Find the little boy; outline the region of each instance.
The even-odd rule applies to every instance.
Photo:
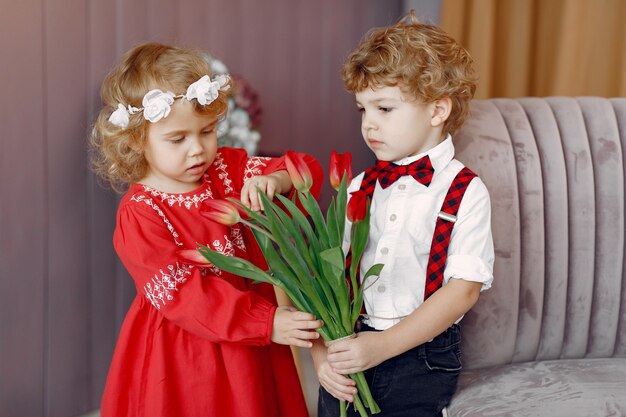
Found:
[[[453,135],[466,119],[476,86],[471,56],[439,27],[418,22],[412,11],[395,26],[373,30],[351,54],[344,65],[342,73],[346,89],[355,94],[357,108],[362,113],[361,131],[367,145],[377,157],[378,163],[354,179],[347,192],[362,192],[371,198],[371,226],[368,244],[360,264],[361,276],[372,264],[383,263],[384,267],[380,276],[365,283],[364,300],[365,310],[357,337],[336,342],[327,349],[318,342],[312,352],[321,386],[318,409],[319,417],[339,415],[338,399],[352,401],[356,389],[348,374],[364,371],[374,398],[382,410],[381,416],[440,416],[454,393],[461,367],[459,347],[460,335],[459,321],[478,299],[480,292],[491,287],[494,259],[488,191],[482,181],[454,157]],[[357,415],[351,406],[348,415]]]

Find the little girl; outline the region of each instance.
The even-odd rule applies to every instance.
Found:
[[[265,284],[253,285],[251,281],[216,269],[189,265],[180,259],[179,251],[205,244],[220,252],[246,258],[264,267],[262,255],[249,230],[240,226],[225,227],[201,216],[204,200],[234,197],[255,210],[260,209],[257,189],[271,197],[277,193],[290,193],[292,186],[282,159],[248,157],[243,150],[216,147],[216,123],[226,113],[230,82],[227,76],[211,77],[209,66],[202,52],[157,44],[144,44],[131,49],[103,82],[102,93],[104,104],[93,129],[94,169],[117,189],[121,186],[129,186],[119,205],[114,241],[116,251],[135,282],[137,293],[124,321],[111,365],[102,401],[101,415],[105,417],[162,416],[180,417],[231,416],[259,417],[308,416],[289,345],[309,347],[318,334],[312,330],[322,325],[312,315],[286,307],[277,307],[273,288]],[[306,157],[315,179],[314,189],[319,192],[322,167],[312,158]]]

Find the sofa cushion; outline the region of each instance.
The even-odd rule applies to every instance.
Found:
[[[449,417],[533,417],[544,416],[548,417],[569,416],[583,417],[590,416],[612,416],[617,417],[626,416],[626,358],[603,358],[599,359],[569,359],[521,363],[467,371],[462,373],[458,390],[448,410]]]

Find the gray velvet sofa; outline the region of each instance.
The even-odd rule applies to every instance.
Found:
[[[538,98],[478,100],[473,103],[471,118],[455,138],[458,158],[476,171],[490,189],[493,212],[493,228],[496,256],[493,288],[483,294],[475,307],[463,320],[463,369],[459,389],[448,410],[449,417],[526,416],[626,416],[626,281],[624,251],[624,232],[626,157],[626,99],[552,97],[544,99]]]

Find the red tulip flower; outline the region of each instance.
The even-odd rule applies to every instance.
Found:
[[[234,256],[229,256],[203,244],[199,246],[199,253],[220,270],[260,282],[269,283],[283,290],[299,310],[309,312],[322,320],[325,324],[317,330],[326,342],[350,336],[360,315],[363,304],[364,285],[370,277],[380,276],[383,264],[371,265],[367,271],[360,273],[360,262],[369,237],[369,198],[364,191],[357,191],[347,194],[348,183],[352,181],[351,155],[332,153],[330,161],[330,183],[337,191],[337,196],[333,197],[327,211],[323,213],[311,191],[313,183],[312,173],[301,154],[288,151],[285,156],[285,165],[294,188],[293,199],[276,194],[276,203],[261,193],[264,212],[254,212],[235,200],[209,200],[204,203],[202,215],[226,225],[240,222],[241,227],[248,227],[256,239],[267,263],[267,270],[262,269],[248,260]],[[354,380],[358,391],[354,397],[354,406],[361,417],[366,417],[380,412],[363,373],[357,372],[348,376]],[[345,234],[349,234],[351,253],[351,264],[347,264],[344,250]],[[345,416],[346,407],[345,400],[339,403],[340,415]],[[352,222],[351,227],[345,227],[348,222]]]
[[[331,154],[330,163],[330,174],[329,174],[331,186],[336,190],[338,190],[345,172],[347,176],[347,183],[349,184],[352,179],[352,171],[351,164],[352,160],[350,152],[343,154],[337,154],[334,149]]]
[[[203,216],[218,223],[228,226],[233,225],[241,221],[241,216],[237,205],[231,201],[225,200],[219,200],[207,199],[203,204],[203,206],[200,212]]]
[[[352,192],[346,208],[346,215],[348,219],[352,222],[359,222],[366,218],[367,210],[367,196],[365,192],[358,190],[359,191]]]
[[[302,156],[292,151],[287,151],[285,158],[286,167],[293,185],[298,191],[303,192],[309,191],[313,182],[312,175],[308,166],[305,162]]]
[[[178,258],[182,260],[185,263],[197,266],[206,267],[214,266],[197,250],[193,249],[184,249],[177,251]]]

